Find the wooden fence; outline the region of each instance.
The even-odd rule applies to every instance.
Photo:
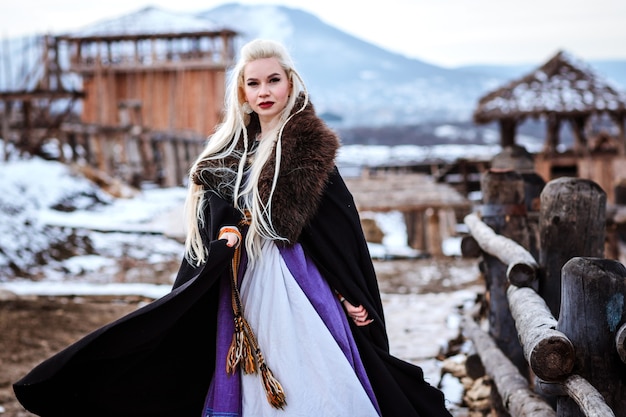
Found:
[[[488,297],[488,331],[483,330],[477,314],[467,314],[463,321],[463,332],[472,340],[488,374],[495,384],[492,406],[499,416],[626,417],[626,268],[618,261],[604,258],[606,219],[606,193],[592,181],[568,177],[552,180],[543,187],[528,187],[528,179],[512,170],[490,170],[484,174],[481,184],[483,204],[463,219],[471,234],[464,238],[461,246],[464,256],[480,256],[480,269],[485,275]]]

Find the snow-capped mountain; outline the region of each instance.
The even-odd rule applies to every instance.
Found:
[[[310,13],[288,7],[271,5],[253,6],[232,3],[217,7],[197,14],[223,25],[231,27],[241,33],[240,43],[256,38],[274,39],[285,44],[293,55],[297,67],[305,80],[318,110],[339,115],[349,125],[376,124],[404,124],[436,119],[468,119],[478,97],[486,91],[504,80],[500,77],[447,69],[391,52],[356,38],[329,25]]]
[[[298,9],[274,5],[247,5],[232,3],[193,13],[182,13],[149,6],[132,13],[92,23],[71,34],[82,36],[111,33],[134,33],[232,29],[240,32],[239,45],[258,37],[278,40],[285,44],[291,52],[298,68],[308,87],[318,112],[337,121],[337,127],[407,125],[434,121],[451,122],[469,122],[479,98],[487,92],[540,66],[543,62],[531,63],[519,66],[477,66],[452,69],[444,68],[388,51],[343,32],[324,22],[314,15]],[[33,36],[4,42],[0,51],[0,91],[32,88],[36,76],[43,43],[41,37]],[[626,61],[604,61],[591,64],[602,75],[606,75],[620,88],[626,87]],[[75,84],[76,78],[68,77],[69,82]],[[74,85],[65,87],[81,88]]]
[[[247,5],[230,3],[197,14],[222,25],[230,27],[241,33],[241,43],[258,37],[278,40],[289,48],[319,110],[339,115],[347,126],[364,125],[414,124],[429,121],[469,121],[479,98],[487,92],[540,66],[543,62],[514,66],[481,66],[447,69],[385,50],[332,27],[308,12],[283,6],[269,5]],[[609,74],[614,76],[614,84],[626,86],[626,61],[601,61],[596,69],[600,75]]]
[[[167,33],[205,31],[216,31],[222,29],[220,25],[206,17],[166,10],[157,7],[149,6],[132,13],[126,14],[118,17],[101,20],[72,33],[72,35],[79,36],[92,36],[124,33],[122,34],[133,35],[151,33]]]

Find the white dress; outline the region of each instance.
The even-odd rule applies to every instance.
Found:
[[[266,363],[283,387],[287,404],[283,410],[275,409],[267,402],[260,374],[242,375],[243,417],[282,416],[337,416],[368,417],[379,416],[376,409],[345,355],[288,268],[277,247],[273,242],[267,241],[263,246],[261,260],[245,272],[240,291],[245,316],[255,333]],[[323,280],[321,285],[327,285]]]

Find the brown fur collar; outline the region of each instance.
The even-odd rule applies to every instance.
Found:
[[[310,101],[304,110],[293,117],[284,127],[282,138],[282,150],[280,171],[271,204],[272,220],[276,231],[292,243],[296,241],[302,230],[315,214],[328,178],[335,165],[335,158],[339,143],[337,135],[318,118]],[[270,195],[276,159],[273,155],[264,167],[258,186],[262,201],[266,202]],[[212,177],[208,178],[204,171],[199,170],[192,175],[193,181],[209,190],[215,191],[227,198],[232,198],[232,193],[225,193],[219,186],[223,179]],[[236,169],[239,159],[235,156],[231,156],[220,162],[209,161],[201,165],[200,168],[216,164]],[[254,138],[258,127],[258,119],[253,118],[248,128],[249,138]],[[299,97],[294,109],[302,108],[303,97]],[[243,141],[238,148],[243,150]]]

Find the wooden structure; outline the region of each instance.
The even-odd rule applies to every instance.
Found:
[[[617,90],[598,76],[585,64],[565,52],[560,51],[546,63],[529,74],[481,97],[473,116],[475,123],[482,124],[497,121],[500,127],[502,148],[516,144],[516,127],[528,118],[544,119],[546,124],[546,136],[544,150],[535,157],[536,171],[546,181],[562,176],[571,176],[589,179],[597,183],[607,192],[608,200],[612,203],[615,184],[626,177],[626,132],[624,124],[626,117],[626,94]],[[563,122],[569,122],[575,141],[573,150],[559,153],[559,133]],[[600,125],[600,131],[592,131]]]
[[[111,126],[133,124],[147,126],[152,130],[169,131],[191,131],[203,135],[209,134],[220,119],[223,102],[226,69],[234,60],[234,31],[226,29],[208,31],[168,33],[116,34],[81,36],[58,36],[57,41],[66,45],[70,55],[70,71],[81,76],[86,97],[83,104],[81,119],[84,123]]]
[[[477,322],[480,318],[475,312],[464,317],[464,331],[472,340],[501,398],[501,404],[494,404],[496,415],[517,417],[546,416],[569,417],[626,416],[626,310],[622,299],[626,289],[626,268],[617,261],[600,258],[604,247],[604,216],[606,197],[601,189],[587,180],[571,178],[550,181],[541,193],[541,255],[538,263],[524,245],[525,230],[518,230],[513,239],[497,234],[494,229],[482,221],[483,212],[469,214],[465,219],[472,237],[482,252],[483,262],[493,261],[490,267],[482,268],[488,276],[485,281],[499,284],[489,286],[489,334],[485,333]],[[498,218],[490,218],[490,222],[509,233],[515,217],[523,217],[523,213],[506,214],[507,201],[501,201],[504,205]],[[494,173],[501,189],[519,190],[508,194],[513,195],[522,190],[519,176],[503,173]],[[494,332],[492,317],[511,316],[515,325],[512,333]],[[560,287],[563,300],[556,308],[552,290],[546,291],[546,284],[541,282],[542,270],[554,271],[549,276],[552,286]],[[520,340],[525,361],[521,370],[517,349],[507,349],[512,338]],[[577,199],[574,209],[562,212],[563,201]],[[562,246],[568,246],[569,261],[563,257]],[[585,215],[594,219],[590,224],[579,220]],[[528,368],[532,371],[533,378],[526,377]],[[496,261],[502,264],[500,268],[492,268]],[[516,220],[518,226],[523,229],[523,222]],[[523,201],[523,194],[515,199]],[[587,191],[574,193],[574,189]]]
[[[344,179],[354,197],[357,208],[361,213],[369,211],[374,212],[400,211],[403,215],[407,229],[407,244],[412,248],[434,256],[442,255],[442,243],[444,239],[455,234],[456,219],[461,218],[471,210],[471,203],[463,196],[448,185],[434,182],[432,178],[424,174],[392,173],[385,174],[380,172],[375,175]]]
[[[480,176],[490,167],[491,161],[486,158],[478,158],[470,159],[460,158],[453,161],[447,161],[439,159],[429,159],[398,164],[381,164],[364,167],[368,175],[395,174],[423,174],[432,176],[437,183],[442,183],[447,184],[452,187],[462,195],[466,197],[471,193],[480,190]]]
[[[606,192],[608,202],[615,203],[616,191],[616,187],[626,179],[626,155],[619,154],[615,152],[597,151],[599,152],[591,151],[584,154],[577,154],[573,152],[566,152],[558,154],[551,154],[541,153],[535,156],[535,162],[536,172],[547,181],[561,177],[576,177],[590,180],[596,183]]]
[[[91,34],[84,36],[60,36],[55,39],[69,52],[71,72],[80,75],[85,93],[80,124],[64,125],[73,158],[81,154],[77,148],[86,149],[87,163],[105,173],[136,185],[142,181],[150,181],[166,187],[180,185],[185,181],[189,167],[200,152],[206,139],[219,121],[223,106],[226,70],[234,61],[234,40],[237,33],[228,29],[172,32]]]
[[[225,90],[225,73],[234,61],[234,43],[237,33],[204,20],[194,19],[171,25],[169,21],[178,19],[154,8],[147,8],[124,18],[122,23],[117,19],[73,35],[45,36],[39,60],[26,77],[23,90],[0,92],[0,116],[4,143],[32,155],[38,155],[97,169],[101,178],[115,178],[138,186],[145,181],[169,187],[184,184],[188,170],[221,117]],[[165,22],[162,28],[155,27],[155,22]],[[57,152],[43,151],[52,149],[51,144],[57,147]],[[68,79],[75,89],[67,88]]]
[[[497,121],[500,126],[502,147],[515,144],[516,127],[527,118],[545,118],[547,123],[546,140],[546,152],[555,152],[559,141],[560,124],[564,121],[570,122],[576,141],[576,146],[580,148],[586,147],[585,128],[591,116],[599,114],[606,114],[614,121],[618,128],[619,149],[622,154],[626,151],[626,136],[624,128],[624,121],[626,117],[626,96],[609,85],[584,64],[565,52],[560,51],[546,63],[531,73],[483,96],[479,101],[473,116],[475,122],[481,124]]]
[[[55,38],[51,36],[41,36],[34,40],[38,53],[39,65],[20,77],[19,81],[13,80],[12,85],[4,91],[0,91],[0,107],[1,127],[0,136],[4,138],[5,158],[9,157],[8,147],[12,144],[21,152],[32,154],[41,154],[44,141],[51,137],[61,135],[61,127],[64,122],[73,119],[76,104],[85,96],[83,92],[66,85],[64,81],[60,61],[60,52]],[[9,61],[4,63],[8,68],[13,64]]]

